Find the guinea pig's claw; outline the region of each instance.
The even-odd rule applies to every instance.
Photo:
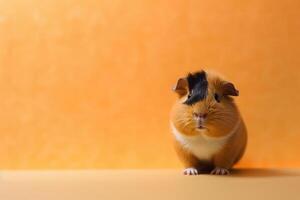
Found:
[[[198,175],[198,170],[195,168],[190,167],[192,168],[187,168],[183,170],[183,174],[186,175]]]
[[[211,171],[211,174],[214,175],[229,175],[230,174],[229,170],[224,168],[217,167]]]

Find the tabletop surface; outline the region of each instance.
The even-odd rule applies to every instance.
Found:
[[[29,199],[48,200],[52,199],[59,200],[79,200],[128,199],[132,200],[137,199],[216,199],[224,200],[225,199],[273,199],[300,199],[300,169],[240,169],[235,171],[229,176],[215,176],[209,175],[187,176],[182,175],[181,170],[90,170],[42,171],[27,170],[21,171],[0,171],[0,196],[2,200]]]

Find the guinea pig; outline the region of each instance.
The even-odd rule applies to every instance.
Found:
[[[173,90],[178,94],[179,98],[172,107],[171,116],[171,127],[174,137],[175,149],[180,159],[183,163],[185,168],[183,172],[186,175],[196,175],[208,172],[215,175],[226,175],[230,174],[230,170],[234,164],[238,162],[243,155],[246,147],[247,139],[247,132],[245,124],[239,111],[234,101],[233,96],[238,96],[239,92],[232,83],[225,80],[220,76],[213,73],[202,70],[194,73],[190,73],[185,77],[179,78]]]

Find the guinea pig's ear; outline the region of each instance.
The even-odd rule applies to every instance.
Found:
[[[174,91],[180,95],[181,96],[182,96],[188,93],[188,82],[186,78],[182,78],[178,79],[178,80],[176,84],[173,88],[173,92]]]
[[[222,85],[222,91],[223,95],[238,96],[239,96],[239,92],[231,82],[223,82]]]

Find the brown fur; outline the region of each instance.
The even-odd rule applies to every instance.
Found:
[[[187,86],[181,81],[185,79],[180,78],[180,86],[174,87],[179,89],[179,98],[175,103],[172,109],[171,116],[171,121],[180,132],[188,136],[194,136],[200,134],[198,129],[196,127],[195,121],[193,118],[193,112],[203,113],[207,113],[207,118],[205,124],[208,131],[204,132],[207,136],[216,138],[225,136],[231,132],[239,120],[241,120],[236,130],[226,142],[222,149],[213,156],[212,160],[207,161],[200,160],[184,148],[180,143],[175,140],[175,148],[180,158],[186,167],[194,167],[198,169],[208,167],[219,167],[229,169],[241,158],[245,150],[247,139],[247,131],[244,122],[234,101],[229,95],[237,96],[238,92],[231,83],[225,81],[218,76],[211,73],[207,73],[208,89],[208,94],[205,99],[190,106],[183,103],[186,99],[189,92]],[[214,97],[215,92],[220,96],[220,102],[217,102]],[[183,85],[185,88],[177,88]]]

